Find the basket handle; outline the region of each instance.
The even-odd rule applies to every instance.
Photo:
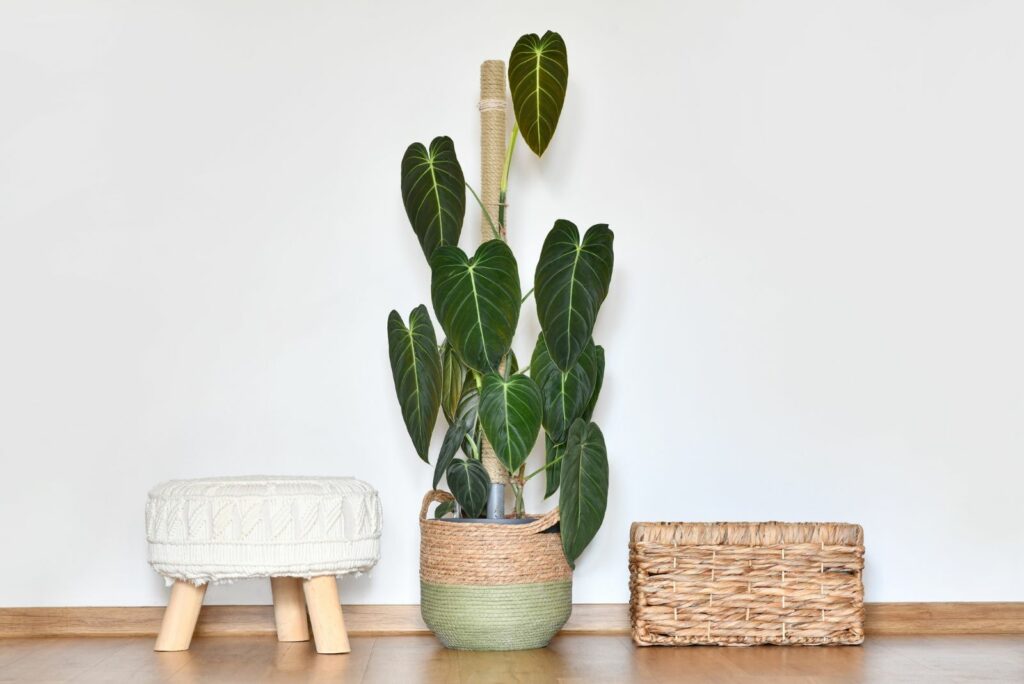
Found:
[[[560,515],[558,507],[556,507],[550,511],[531,523],[521,526],[522,530],[529,533],[539,533],[548,529],[558,523],[560,519]]]
[[[560,519],[559,509],[557,507],[528,524],[511,526],[506,528],[508,534],[526,535],[543,532],[558,523]],[[430,504],[435,502],[440,503],[455,500],[450,493],[440,490],[430,490],[425,495],[422,501],[420,512],[420,519],[426,519]],[[486,519],[481,519],[480,524],[487,524]]]
[[[420,519],[426,519],[429,506],[434,502],[441,503],[454,500],[454,497],[450,493],[439,490],[429,490],[423,498],[420,513]]]

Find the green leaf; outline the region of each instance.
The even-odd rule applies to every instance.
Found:
[[[549,353],[556,365],[565,372],[571,370],[582,352],[591,342],[593,330],[600,307],[608,293],[613,267],[613,234],[606,224],[591,226],[581,244],[577,227],[569,221],[560,219],[554,225],[543,245],[535,276],[535,297],[538,314]]]
[[[593,392],[582,417],[588,421],[591,419],[602,388],[605,369],[605,352],[603,346],[597,345],[593,348],[595,349],[594,358],[596,373]]]
[[[532,150],[539,156],[543,154],[554,134],[563,105],[568,81],[568,64],[565,43],[558,33],[547,31],[542,38],[534,34],[523,35],[514,46],[508,64],[508,76],[516,119],[522,136]]]
[[[509,351],[519,316],[521,301],[520,284],[516,260],[507,244],[498,239],[482,243],[471,260],[459,247],[438,247],[431,259],[432,279],[431,291],[434,308],[443,329],[459,357],[465,364],[479,372],[496,371],[504,355]]]
[[[445,340],[440,349],[442,372],[441,395],[441,409],[449,425],[453,422],[463,390],[467,375],[467,369],[457,355],[449,342]]]
[[[480,430],[478,417],[479,405],[479,393],[472,372],[467,377],[463,388],[463,392],[456,412],[455,419],[466,427],[467,434],[480,450]],[[473,451],[465,439],[461,446],[464,453],[469,457],[474,457]]]
[[[543,401],[543,426],[556,443],[565,443],[569,429],[575,419],[582,417],[592,396],[597,374],[597,365],[593,343],[588,345],[570,371],[564,372],[556,366],[548,353],[543,334],[538,336],[530,367],[530,374],[540,388]]]
[[[433,517],[436,519],[440,519],[454,510],[455,505],[455,501],[451,500],[447,500],[438,505],[435,509]]]
[[[545,434],[545,478],[546,482],[544,498],[546,499],[555,493],[559,489],[561,474],[561,461],[557,460],[564,455],[565,444],[556,444],[546,432]]]
[[[434,328],[425,305],[419,305],[410,314],[408,328],[397,311],[391,311],[388,320],[389,354],[396,392],[407,429],[418,454],[425,462],[429,462],[428,457],[429,444],[440,406],[441,368]]]
[[[449,428],[444,437],[434,471],[432,487],[437,490],[439,482],[457,453],[465,438],[467,431],[466,426],[460,422],[454,422]]]
[[[506,379],[496,373],[490,373],[484,376],[480,404],[480,419],[485,433],[492,445],[498,458],[509,472],[514,472],[525,462],[537,438],[541,423],[542,405],[540,390],[532,379],[524,375],[514,375]]]
[[[562,466],[559,505],[563,550],[570,566],[575,568],[575,561],[594,537],[601,526],[606,511],[609,479],[609,470],[606,447],[603,435],[596,424],[578,419],[571,427]]]
[[[471,460],[455,459],[449,466],[446,472],[447,482],[464,513],[468,517],[481,517],[486,507],[490,485],[490,480],[486,471],[479,461]]]
[[[410,145],[403,156],[401,186],[403,202],[411,225],[418,238],[425,256],[429,260],[437,247],[444,245],[457,245],[462,228],[466,205],[464,176],[458,161],[452,140],[447,137],[437,137],[431,143],[429,149],[419,142]]]

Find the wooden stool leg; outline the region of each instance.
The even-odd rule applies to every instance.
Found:
[[[283,642],[291,642],[308,641],[310,637],[308,628],[305,601],[303,595],[302,582],[301,578],[289,577],[271,577],[271,584],[278,641]]]
[[[336,578],[332,576],[321,576],[303,581],[303,587],[312,626],[314,639],[317,652],[323,654],[349,653],[351,649],[345,627],[337,589]]]
[[[178,580],[173,584],[169,601],[164,613],[161,628],[154,647],[154,651],[188,651],[207,587],[206,583],[198,586],[191,583]]]

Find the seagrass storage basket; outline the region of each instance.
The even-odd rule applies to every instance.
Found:
[[[863,643],[863,529],[858,525],[835,523],[638,523],[632,524],[630,539],[631,622],[633,639],[639,645],[831,645]]]
[[[556,509],[525,524],[516,525],[436,520],[427,517],[429,504],[452,500],[450,493],[433,490],[425,496],[420,513],[421,542],[420,547],[421,611],[426,624],[446,647],[465,650],[520,650],[544,647],[568,620],[572,607],[572,575],[563,553],[560,534],[554,528],[560,519]]]

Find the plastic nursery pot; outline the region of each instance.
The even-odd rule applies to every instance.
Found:
[[[568,619],[572,608],[572,574],[563,554],[560,533],[553,529],[559,521],[558,509],[522,524],[500,524],[482,519],[472,523],[429,519],[427,514],[430,503],[452,500],[449,493],[433,490],[424,497],[420,513],[421,544],[420,549],[421,610],[425,623],[446,647],[464,650],[519,650],[545,647]]]

